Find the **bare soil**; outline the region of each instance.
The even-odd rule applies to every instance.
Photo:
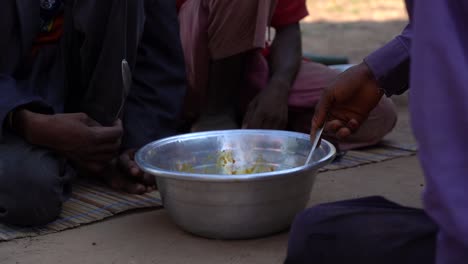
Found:
[[[303,51],[319,55],[328,55],[345,56],[349,58],[352,63],[360,62],[366,55],[383,45],[401,32],[407,22],[407,17],[404,5],[404,1],[400,0],[308,0],[308,8],[310,15],[304,19],[301,25],[303,34]]]

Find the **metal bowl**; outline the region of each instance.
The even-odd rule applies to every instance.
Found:
[[[336,150],[332,144],[324,140],[314,153],[311,164],[304,166],[311,144],[308,135],[294,132],[267,130],[228,130],[196,133],[166,138],[146,145],[136,153],[136,162],[146,172],[156,176],[157,182],[165,207],[176,224],[188,232],[205,237],[220,239],[242,239],[259,237],[282,231],[288,228],[296,214],[306,206],[318,170],[332,161]],[[246,172],[253,172],[250,174],[241,174]]]

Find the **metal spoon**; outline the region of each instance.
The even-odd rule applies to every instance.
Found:
[[[305,164],[305,165],[309,164],[313,155],[314,150],[315,150],[320,139],[322,133],[324,129],[324,126],[318,130],[317,131],[315,135],[315,139],[314,140],[310,151],[306,161]]]
[[[128,95],[130,91],[132,83],[132,76],[130,68],[128,62],[124,59],[123,58],[121,65],[121,69],[123,85],[121,103],[116,115],[116,119],[120,118]]]

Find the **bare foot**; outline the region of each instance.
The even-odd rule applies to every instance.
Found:
[[[155,185],[149,185],[138,180],[128,176],[119,169],[116,169],[109,171],[107,177],[106,175],[106,180],[110,187],[116,190],[123,191],[132,194],[142,194],[156,190]]]
[[[119,158],[115,164],[109,169],[107,173],[106,180],[110,186],[114,189],[121,190],[129,193],[136,194],[143,194],[157,189],[156,184],[155,177],[151,175],[144,173],[137,165],[134,160],[135,150],[127,150],[121,154]]]

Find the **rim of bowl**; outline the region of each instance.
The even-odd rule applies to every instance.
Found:
[[[336,149],[333,144],[323,139],[321,141],[321,145],[324,144],[330,149],[330,152],[322,158],[316,162],[292,168],[277,171],[247,174],[226,175],[218,174],[209,174],[182,172],[163,169],[148,163],[143,157],[149,148],[164,145],[175,141],[221,135],[230,134],[245,134],[258,135],[273,134],[287,136],[292,136],[301,139],[309,140],[309,135],[302,133],[289,131],[271,130],[238,129],[234,130],[222,130],[205,132],[189,133],[165,138],[151,142],[138,150],[135,156],[135,160],[139,167],[145,172],[155,176],[175,179],[197,181],[211,181],[234,182],[259,180],[290,175],[299,172],[299,171],[306,172],[318,169],[330,163],[336,154]]]

